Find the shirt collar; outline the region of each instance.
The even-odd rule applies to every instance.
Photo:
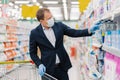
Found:
[[[40,26],[41,25],[43,30],[45,30],[45,26],[44,28],[43,26],[40,22]]]
[[[42,24],[41,25],[43,30],[47,30]],[[53,27],[48,28],[51,29]]]

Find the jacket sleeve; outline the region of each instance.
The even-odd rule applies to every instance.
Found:
[[[29,43],[30,49],[29,47],[30,51],[29,49],[30,52],[30,56],[33,61],[37,66],[38,67],[41,63],[41,61],[37,55],[37,44],[34,37],[35,36],[31,30],[30,38],[30,42]]]
[[[80,37],[91,36],[92,34],[93,33],[89,33],[88,30],[88,29],[79,30],[73,29],[62,23],[61,23],[64,31],[64,35],[67,35],[71,37]]]

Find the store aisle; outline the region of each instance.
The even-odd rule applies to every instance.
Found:
[[[82,80],[82,76],[80,74],[80,68],[79,61],[77,59],[71,58],[70,58],[72,63],[72,67],[68,72],[69,76],[69,80]]]

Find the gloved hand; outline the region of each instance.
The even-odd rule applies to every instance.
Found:
[[[101,22],[100,20],[99,22],[98,22],[93,26],[90,28],[90,33],[95,33],[96,30],[100,30],[99,29],[102,23]]]
[[[40,64],[39,67],[38,71],[41,76],[43,76],[44,75],[46,71],[46,67],[42,64]]]
[[[99,21],[94,25],[99,25],[103,24],[103,22],[105,21],[101,20]]]

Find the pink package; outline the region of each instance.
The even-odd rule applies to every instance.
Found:
[[[106,52],[105,59],[109,60],[110,61],[114,62],[115,65],[116,63],[115,71],[114,76],[115,74],[115,80],[120,80],[120,57],[118,57],[108,52]],[[106,66],[108,65],[112,65],[108,63],[108,64],[105,63]],[[108,69],[106,67],[107,70],[108,72]],[[108,76],[107,75],[107,77],[108,77]]]
[[[118,62],[116,70],[117,74],[119,74],[120,76],[120,57],[119,60],[116,62]]]
[[[115,73],[116,75],[116,61],[115,61],[116,60],[115,55],[112,54],[108,52],[106,52],[105,57],[105,80],[115,80],[116,76]],[[114,61],[114,59],[115,57],[115,59]],[[112,66],[111,67],[111,65],[112,65]]]
[[[119,62],[120,58],[116,56],[114,56],[114,61],[116,64],[116,73],[120,73],[119,71],[120,63],[119,65],[120,60]]]
[[[117,63],[116,72],[116,80],[120,80],[120,57],[118,61],[117,59]]]
[[[105,58],[112,60],[114,60],[114,55],[110,54],[112,53],[106,52]]]

